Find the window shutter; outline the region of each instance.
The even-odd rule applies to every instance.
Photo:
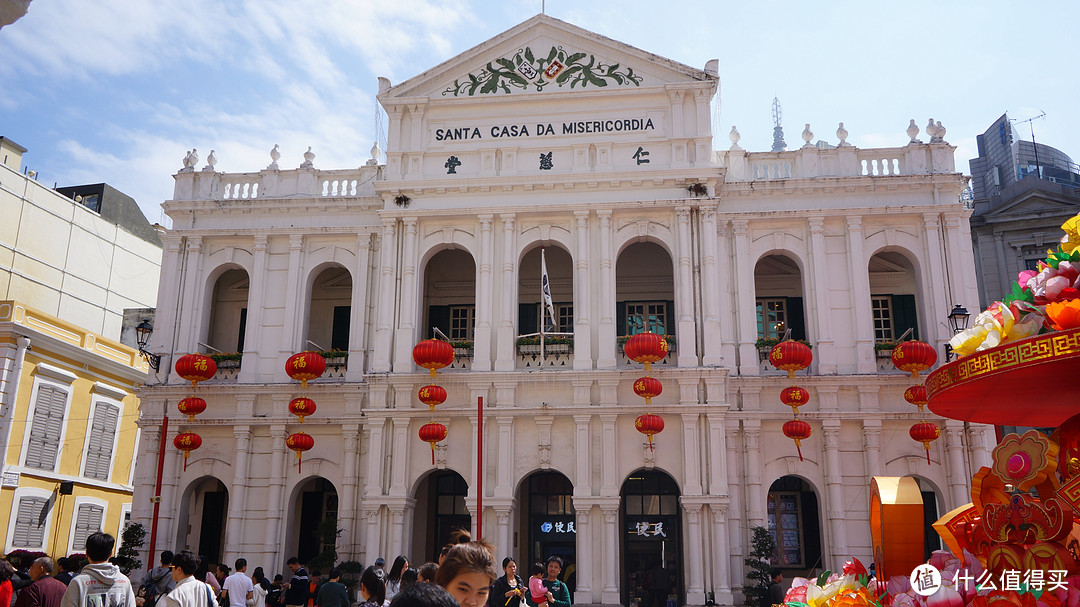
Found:
[[[84,476],[108,482],[113,446],[117,427],[119,412],[118,407],[105,403],[97,403],[94,408],[91,434],[89,438],[84,472]]]
[[[518,320],[519,328],[519,335],[525,335],[538,332],[538,324],[539,304],[535,303],[519,303],[519,316]]]
[[[247,315],[247,308],[242,308],[240,311],[237,345],[236,352],[243,352],[245,342]]]
[[[805,325],[805,321],[803,305],[803,298],[799,297],[791,297],[786,299],[785,305],[787,317],[787,327],[791,329],[791,339],[796,340],[806,340]]]
[[[85,547],[87,537],[92,534],[101,531],[104,508],[97,505],[84,503],[79,506],[76,518],[74,535],[72,541],[72,550],[79,550]]]
[[[349,348],[349,338],[351,318],[351,306],[335,306],[333,312],[331,342],[330,346],[331,350],[338,350],[347,351]]]
[[[27,467],[51,471],[55,469],[63,428],[65,407],[67,399],[67,393],[53,386],[39,385],[28,442],[26,461]]]
[[[665,303],[665,335],[676,336],[675,310],[674,300],[667,300]]]
[[[626,301],[621,301],[616,303],[616,332],[617,336],[625,336],[627,332],[626,313]]]
[[[36,548],[43,547],[45,524],[48,515],[45,511],[47,504],[47,499],[38,497],[22,497],[19,502],[16,517],[16,522],[11,545],[18,548]]]
[[[910,339],[918,340],[919,336],[915,298],[912,294],[892,295],[892,305],[894,334],[897,338],[909,328],[914,329]]]

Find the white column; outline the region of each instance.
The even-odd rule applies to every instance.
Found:
[[[602,441],[603,449],[601,473],[601,496],[614,496],[619,495],[619,481],[617,476],[618,446],[616,427],[617,414],[600,414],[600,418],[602,426]]]
[[[491,342],[492,312],[493,308],[492,291],[493,237],[492,225],[493,215],[487,214],[478,217],[480,231],[480,258],[477,265],[477,279],[474,339],[474,355],[471,367],[473,371],[490,371],[492,367]]]
[[[250,451],[251,429],[249,425],[235,425],[233,429],[235,443],[234,454],[233,479],[229,488],[229,498],[228,515],[224,556],[225,562],[229,562],[246,553],[246,536],[243,529],[245,520],[244,509],[246,502],[246,492],[249,476],[248,463]],[[248,396],[252,401],[254,396]]]
[[[177,327],[182,328],[176,342],[178,355],[202,351],[197,343],[204,338],[201,333],[204,324],[201,312],[202,303],[207,294],[212,301],[214,284],[207,284],[203,275],[202,236],[190,236],[186,238],[187,259],[185,263],[183,302],[179,311]]]
[[[724,503],[711,503],[710,507],[713,516],[714,538],[715,567],[714,592],[717,605],[732,605],[734,601],[731,589],[731,562],[740,556],[732,553],[728,539],[731,532],[727,518],[728,505]]]
[[[703,570],[704,566],[702,541],[703,535],[700,521],[702,508],[700,503],[684,504],[684,513],[686,527],[682,537],[687,548],[686,553],[688,559],[683,568],[688,572],[686,592],[686,605],[704,605],[704,590]]]
[[[516,355],[516,348],[515,344],[517,311],[518,289],[515,272],[517,256],[515,221],[515,214],[502,214],[500,217],[503,229],[502,262],[502,291],[500,298],[502,305],[502,317],[498,328],[495,371],[509,371],[515,369]]]
[[[364,553],[360,562],[371,563],[379,556],[381,556],[380,545],[379,521],[381,508],[376,504],[365,504],[363,508],[364,532]]]
[[[727,530],[728,548],[731,555],[728,566],[731,572],[731,579],[740,581],[743,577],[743,559],[746,535],[744,527],[748,530],[750,523],[745,512],[749,510],[745,504],[745,498],[743,494],[744,476],[740,474],[739,465],[742,461],[739,448],[739,421],[735,419],[728,419],[725,425],[725,437],[727,453],[730,498],[725,520],[739,521],[743,524],[727,524]]]
[[[383,480],[382,475],[386,452],[384,448],[384,434],[385,418],[380,418],[369,419],[368,426],[369,435],[368,444],[368,468],[365,480],[364,496],[366,502],[373,501],[377,502],[382,498],[383,492],[382,488]]]
[[[708,428],[708,460],[709,464],[708,495],[729,497],[729,488],[728,453],[725,438],[725,413],[710,413],[706,414]]]
[[[681,449],[683,453],[685,476],[683,495],[694,496],[702,495],[701,470],[701,449],[699,443],[699,432],[698,423],[699,413],[683,413],[681,417],[683,432]],[[691,387],[696,391],[696,377],[694,383]]]
[[[964,460],[964,447],[963,442],[964,422],[953,420],[944,420],[944,434],[947,457],[947,474],[949,481],[951,503],[946,506],[947,511],[969,502],[968,484],[970,476],[967,471]]]
[[[510,498],[513,493],[513,477],[514,455],[513,430],[514,416],[499,416],[495,418],[498,435],[497,467],[495,495]]]
[[[864,452],[866,475],[866,481],[868,484],[871,478],[881,474],[883,470],[881,459],[880,442],[880,437],[882,429],[882,422],[878,419],[863,419],[862,423],[864,444]]]
[[[831,555],[834,560],[847,558],[848,552],[846,533],[845,506],[843,502],[843,491],[839,451],[839,437],[841,424],[838,419],[827,419],[822,421],[822,431],[824,440],[826,498],[826,511],[830,523],[831,545]]]
[[[756,341],[758,337],[756,322],[756,289],[754,277],[754,261],[751,257],[749,247],[748,220],[736,220],[732,222],[734,236],[736,284],[740,286],[736,291],[736,304],[735,308],[738,325],[739,363],[739,375],[759,375],[760,369],[757,354]]]
[[[946,308],[944,302],[947,295],[944,282],[945,270],[940,237],[940,219],[938,213],[923,213],[927,266],[922,274],[923,282],[920,289],[923,294],[924,314],[920,323],[927,333],[922,339],[934,346],[940,357],[943,350],[943,346],[951,336],[951,331],[940,326],[951,308]]]
[[[701,292],[703,323],[703,338],[704,348],[702,364],[706,366],[721,366],[724,361],[723,345],[727,342],[722,333],[720,317],[721,313],[719,282],[718,256],[717,252],[718,244],[716,214],[714,207],[709,206],[700,208],[701,268]]]
[[[289,239],[289,265],[285,298],[284,324],[281,341],[279,345],[279,358],[276,373],[282,380],[285,376],[284,365],[288,357],[297,352],[304,350],[306,345],[302,338],[305,332],[299,325],[302,315],[301,311],[306,304],[300,300],[302,279],[301,275],[304,240],[303,234],[290,234]]]
[[[150,369],[151,379],[164,379],[168,377],[175,357],[181,355],[174,353],[176,341],[177,320],[182,312],[178,307],[180,303],[177,290],[180,286],[179,282],[184,275],[181,267],[182,257],[182,238],[174,234],[166,234],[163,238],[162,276],[170,277],[169,281],[160,279],[159,283],[154,330],[148,350],[157,353],[169,353],[173,356],[163,356],[159,370],[156,374]],[[171,323],[163,322],[165,318],[172,319]],[[5,432],[3,446],[7,445]],[[135,515],[133,507],[133,520]]]
[[[404,506],[394,506],[390,508],[391,518],[390,549],[387,554],[392,558],[396,558],[394,555],[402,554],[402,550],[404,529],[404,524],[406,509]]]
[[[396,249],[395,237],[396,219],[383,219],[380,243],[380,273],[377,293],[378,303],[375,309],[376,316],[375,341],[372,353],[371,372],[390,372],[392,340],[392,330],[395,307],[394,295],[395,297]]]
[[[604,564],[604,585],[601,597],[602,604],[609,605],[616,605],[621,603],[617,572],[621,561],[618,549],[618,523],[619,507],[602,507],[604,521],[603,538],[604,551],[601,560]]]
[[[286,428],[284,424],[275,424],[270,427],[271,455],[271,463],[269,473],[269,494],[266,506],[267,517],[264,535],[263,558],[263,563],[273,563],[272,568],[281,567],[284,563],[277,562],[284,542],[280,535],[281,522],[283,517],[283,510],[285,475],[285,448]]]
[[[576,242],[574,255],[576,270],[576,279],[574,289],[574,368],[583,370],[592,369],[592,348],[591,299],[590,295],[593,281],[590,272],[590,263],[591,253],[589,245],[589,211],[574,211]]]
[[[861,217],[852,215],[845,218],[847,228],[849,277],[850,282],[851,314],[854,324],[856,356],[856,372],[862,374],[877,372],[875,352],[873,348],[874,342],[873,322],[871,316],[871,299],[868,263],[864,250],[864,237]]]
[[[735,288],[733,283],[735,271],[733,266],[734,258],[731,249],[730,226],[728,221],[724,220],[719,222],[716,233],[717,247],[717,267],[718,277],[717,281],[720,337],[720,350],[723,357],[721,365],[735,373],[738,369],[738,343],[736,337],[736,331],[739,321]]]
[[[370,277],[371,234],[363,233],[358,236],[357,245],[356,265],[352,272],[352,285],[350,317],[349,355],[346,372],[346,382],[362,382],[366,363],[367,347],[370,336],[367,326],[368,322],[368,307],[376,302],[371,300]]]
[[[409,372],[412,368],[413,362],[411,357],[412,347],[418,338],[416,330],[416,320],[418,312],[417,295],[420,287],[417,275],[417,237],[417,217],[407,217],[402,219],[403,225],[403,236],[400,289],[400,301],[397,311],[397,328],[395,340],[393,371],[398,372]]]
[[[596,369],[608,369],[615,368],[617,364],[616,349],[616,324],[615,320],[616,304],[615,300],[616,278],[614,274],[614,259],[612,225],[612,212],[608,210],[597,211],[600,226],[599,235],[600,245],[599,252],[600,278],[599,282],[600,304],[600,322],[598,330],[598,355],[596,363]]]
[[[828,261],[825,242],[823,217],[814,216],[807,219],[810,238],[813,305],[812,315],[816,319],[817,333],[814,338],[819,351],[815,356],[818,374],[825,375],[837,374],[836,354],[831,326],[832,311],[828,295],[829,283]]]
[[[409,431],[410,418],[394,417],[392,421],[393,440],[391,452],[391,479],[389,495],[394,496],[406,496],[408,491],[406,474],[410,450]]]
[[[574,415],[575,433],[574,453],[575,465],[574,493],[578,495],[591,495],[590,479],[591,475],[591,465],[590,454],[592,445],[590,429],[591,415]]]
[[[256,233],[253,240],[254,253],[252,274],[249,278],[249,292],[247,306],[247,320],[245,329],[244,346],[240,371],[237,378],[237,383],[253,383],[257,381],[260,369],[259,354],[262,350],[262,324],[263,312],[266,307],[267,260],[268,238],[266,233]]]
[[[342,532],[338,537],[337,548],[340,557],[347,559],[354,557],[358,536],[356,524],[357,520],[357,505],[356,500],[358,475],[357,468],[359,461],[359,442],[360,426],[356,424],[344,424],[341,428],[344,446],[343,461],[342,491],[339,497],[338,516],[338,525]]]
[[[690,211],[689,207],[682,206],[675,209],[677,231],[676,235],[677,263],[675,278],[675,302],[677,314],[677,360],[680,367],[697,367],[696,336],[696,322],[694,316],[692,263],[691,252],[690,223],[689,219]]]
[[[997,264],[997,278],[1000,286],[996,293],[1006,293],[1005,285],[1009,285],[1008,271],[1005,252],[1004,234],[999,231],[993,232],[995,257]]]
[[[965,232],[962,225],[962,219],[959,213],[945,213],[943,217],[945,226],[946,264],[954,270],[948,275],[952,285],[949,294],[952,298],[946,305],[959,303],[966,306],[970,304],[974,307],[978,303],[970,298],[976,295],[977,290],[972,279],[974,267],[970,253],[970,234]],[[1001,293],[1011,290],[1010,281],[1004,283]],[[963,246],[961,242],[968,242],[968,247]]]
[[[993,428],[989,426],[984,426],[980,424],[968,423],[967,426],[968,445],[970,462],[970,468],[973,472],[977,471],[984,466],[990,466],[992,462],[987,450],[987,434],[993,432]]]
[[[765,526],[765,516],[764,497],[762,489],[762,467],[760,459],[760,443],[761,425],[759,419],[743,420],[743,431],[745,442],[745,469],[748,513],[746,518],[751,525]],[[759,394],[743,392],[744,404],[749,398],[756,402]]]
[[[591,505],[581,508],[575,508],[575,515],[576,530],[575,539],[577,574],[577,584],[573,604],[589,604],[593,603],[592,588],[593,574],[592,567],[593,562],[591,530],[589,524]]]
[[[178,486],[180,478],[183,457],[178,450],[167,447],[162,475],[161,504],[159,515],[159,527],[158,531],[159,545],[164,545],[160,542],[167,542],[177,536],[177,517],[179,509],[188,507],[188,505],[178,503],[182,492]],[[165,440],[169,446],[177,433],[175,430],[166,434]]]

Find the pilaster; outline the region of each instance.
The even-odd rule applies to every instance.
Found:
[[[574,290],[575,307],[574,332],[574,369],[584,370],[593,368],[591,339],[592,335],[591,314],[591,293],[593,280],[590,269],[591,251],[589,245],[589,211],[574,211],[576,243],[575,248],[575,268],[576,280]]]

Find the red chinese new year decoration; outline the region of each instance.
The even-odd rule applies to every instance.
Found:
[[[809,423],[803,420],[797,418],[785,422],[782,428],[784,435],[794,440],[800,460],[803,461],[803,457],[801,453],[801,441],[810,437],[812,433],[812,429]]]
[[[310,351],[305,351],[293,355],[286,361],[285,369],[290,378],[300,381],[303,388],[307,388],[307,381],[315,379],[319,377],[325,372],[326,366],[325,360],[320,354]]]
[[[436,444],[441,441],[446,439],[447,435],[447,428],[442,424],[433,421],[423,425],[418,432],[420,439],[431,444],[432,463],[434,466],[435,460],[435,452]]]
[[[196,397],[187,397],[178,402],[177,407],[181,414],[187,415],[190,421],[194,421],[194,416],[205,411],[207,404],[204,399]]]
[[[669,352],[669,347],[664,336],[649,331],[632,335],[623,346],[623,351],[630,360],[644,364],[646,372],[651,370],[651,363],[659,361],[665,358]]]
[[[210,357],[202,354],[187,354],[178,359],[175,365],[175,372],[183,379],[191,382],[194,389],[199,381],[205,381],[213,378],[217,371],[217,365]]]
[[[916,385],[910,387],[905,391],[904,396],[906,401],[918,407],[920,412],[923,410],[923,406],[927,405],[927,393],[924,385]]]
[[[911,428],[909,432],[910,437],[914,440],[922,443],[926,452],[927,460],[928,464],[931,463],[929,451],[931,442],[932,442],[940,437],[940,429],[934,424],[925,421],[914,424]]]
[[[299,422],[303,423],[305,416],[309,416],[314,414],[317,408],[314,401],[305,397],[300,397],[292,400],[288,406],[289,412],[299,417]]]
[[[454,351],[452,346],[449,342],[432,339],[427,339],[419,342],[413,349],[413,359],[418,366],[428,369],[432,378],[436,377],[437,370],[452,365],[454,357]]]
[[[437,385],[428,385],[419,389],[418,394],[419,400],[433,410],[435,406],[442,404],[447,399],[447,393],[445,389]]]
[[[806,368],[812,363],[813,357],[810,347],[802,342],[791,340],[785,340],[775,345],[770,352],[769,361],[777,369],[787,371],[789,379],[794,379],[795,372]]]
[[[634,392],[639,396],[644,398],[647,405],[651,404],[651,398],[658,396],[662,393],[662,383],[658,380],[648,376],[637,379],[633,385]]]
[[[891,359],[895,367],[902,371],[910,372],[912,377],[918,377],[919,372],[929,369],[937,362],[937,353],[934,347],[924,341],[910,340],[899,344],[892,350]]]
[[[793,408],[795,414],[799,413],[797,408],[808,403],[809,399],[809,392],[804,388],[797,386],[790,386],[782,390],[780,397],[782,403]]]
[[[302,453],[307,451],[313,448],[315,443],[313,437],[303,432],[298,432],[290,435],[286,439],[286,446],[290,449],[296,452],[298,463],[298,471],[301,471],[302,461]]]
[[[184,452],[184,471],[186,469],[190,452],[201,447],[202,443],[202,439],[198,434],[191,432],[184,432],[177,435],[174,439],[173,443],[176,448]]]
[[[653,436],[663,431],[665,425],[663,419],[658,415],[647,413],[637,416],[635,423],[636,429],[641,433],[647,436],[651,448],[653,442]]]

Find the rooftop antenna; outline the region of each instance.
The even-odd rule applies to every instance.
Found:
[[[1021,120],[1009,119],[1009,121],[1018,124],[1029,123],[1032,140],[1036,169],[1036,173],[1039,178],[1042,178],[1041,169],[1038,156],[1038,152],[1033,129],[1033,122],[1038,119],[1044,118],[1046,115],[1045,111],[1040,110],[1040,114],[1026,120]]]
[[[546,14],[546,0],[542,0],[542,14]]]
[[[772,104],[772,116],[774,124],[772,152],[778,152],[785,151],[787,146],[784,140],[784,135],[782,125],[782,111],[780,103],[777,97],[774,97]]]

